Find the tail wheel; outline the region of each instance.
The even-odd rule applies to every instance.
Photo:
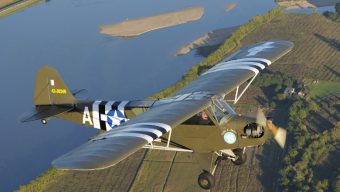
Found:
[[[43,124],[47,124],[47,120],[45,119],[41,119],[41,123]]]
[[[246,153],[243,153],[243,149],[235,149],[234,151],[233,149],[234,155],[235,153],[236,158],[235,160],[231,160],[233,164],[234,163],[236,165],[241,165],[245,163],[247,159],[247,157]]]
[[[212,188],[213,186],[214,188],[215,183],[214,176],[208,172],[206,171],[205,171],[201,173],[198,178],[198,183],[200,186],[202,188],[207,190]]]

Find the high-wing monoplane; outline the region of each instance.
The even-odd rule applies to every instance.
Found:
[[[111,167],[142,148],[187,152],[193,153],[203,172],[198,177],[198,184],[205,189],[211,189],[214,185],[214,173],[219,161],[228,159],[238,166],[246,161],[246,148],[264,144],[271,132],[281,148],[285,146],[286,130],[277,127],[259,110],[256,116],[250,116],[237,114],[225,99],[226,95],[233,94],[233,104],[236,104],[259,73],[292,49],[293,43],[286,41],[273,40],[259,43],[240,50],[228,57],[218,64],[208,70],[188,85],[167,98],[156,100],[110,101],[97,100],[93,101],[76,99],[76,95],[80,91],[71,92],[54,68],[44,66],[37,72],[33,99],[35,108],[33,113],[23,118],[22,122],[40,120],[44,125],[50,119],[55,117],[71,121],[106,131],[77,148],[53,161],[52,166],[61,169],[84,170],[95,170]]]

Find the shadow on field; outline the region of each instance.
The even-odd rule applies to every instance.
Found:
[[[262,92],[264,93],[265,97],[261,96],[256,96],[255,99],[257,102],[263,106],[265,106],[269,104],[272,100],[273,98],[276,94],[276,92],[272,90],[275,90],[276,85],[271,85],[267,87],[261,87]]]
[[[340,77],[340,73],[330,67],[326,65],[323,65],[327,70],[338,77]]]
[[[287,139],[285,148],[283,149],[280,148],[274,139],[269,139],[263,147],[262,154],[257,155],[256,158],[258,159],[262,175],[257,176],[263,186],[265,191],[279,191],[279,171],[283,165],[283,158],[288,148],[289,144],[289,132],[287,135]],[[280,101],[276,102],[277,105],[275,111],[270,114],[265,114],[273,117],[273,121],[277,126],[285,128],[288,126],[288,119],[289,109],[293,101]],[[271,93],[268,94],[271,95]]]
[[[212,53],[216,51],[221,45],[222,44],[217,44],[219,45],[204,46],[196,48],[196,52],[195,55],[198,56],[207,57]]]
[[[265,106],[266,104],[267,102],[268,104],[268,100],[265,98],[261,96],[256,96],[255,99],[261,106]]]
[[[276,189],[278,188],[279,182],[279,171],[281,167],[282,157],[282,151],[276,144],[274,140],[271,139],[267,141],[265,145],[263,145],[263,149],[262,154],[260,154],[256,155],[257,160],[258,159],[261,171],[261,174],[257,176],[258,179],[261,183],[264,189],[264,191],[277,191]]]
[[[335,39],[328,38],[318,33],[314,33],[314,36],[328,44],[330,46],[334,48],[339,51],[340,51],[340,41],[339,41]]]

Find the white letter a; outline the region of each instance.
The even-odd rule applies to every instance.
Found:
[[[88,107],[86,106],[84,109],[83,118],[83,122],[81,123],[86,124],[87,121],[90,125],[93,125],[90,114]]]

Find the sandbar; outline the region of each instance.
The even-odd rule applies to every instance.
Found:
[[[235,3],[232,3],[228,4],[226,8],[225,7],[224,12],[229,12],[230,11],[236,7],[236,4]]]
[[[194,7],[192,8],[185,9],[177,11],[165,13],[160,15],[153,16],[140,18],[131,20],[126,20],[116,24],[110,25],[104,25],[100,27],[100,33],[125,38],[129,38],[137,36],[150,31],[163,28],[177,25],[182,24],[200,19],[204,13],[204,7]]]

